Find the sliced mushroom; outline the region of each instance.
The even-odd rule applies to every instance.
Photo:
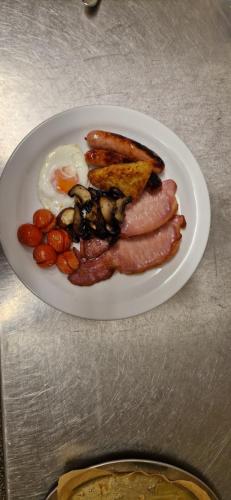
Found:
[[[118,240],[120,233],[120,226],[124,219],[126,205],[132,201],[132,197],[125,197],[123,193],[118,189],[113,187],[106,191],[89,188],[89,190],[80,184],[76,184],[69,192],[69,196],[75,197],[75,207],[69,207],[65,209],[58,215],[57,220],[58,225],[67,229],[73,241],[78,242],[80,238],[84,239],[89,239],[95,237],[108,240],[112,244]]]
[[[63,209],[58,215],[57,218],[57,223],[59,227],[65,228],[71,224],[73,223],[75,209],[72,207],[71,207]]]
[[[91,200],[86,202],[80,207],[81,212],[81,216],[85,219],[89,213],[91,213],[92,208],[93,204],[93,203]]]
[[[148,187],[151,189],[156,189],[160,187],[161,187],[162,183],[161,179],[159,177],[156,173],[152,172],[148,181],[147,186]]]
[[[101,195],[101,191],[91,187],[89,187],[88,191],[90,192],[92,201],[97,202],[99,199]]]
[[[97,204],[92,201],[89,201],[84,204],[83,205],[81,209],[81,214],[83,218],[89,221],[94,222],[96,221],[98,209],[97,206]]]
[[[85,240],[91,239],[94,235],[94,233],[88,221],[82,219],[80,225],[80,237]]]
[[[106,228],[109,234],[115,236],[113,235],[118,235],[118,234],[120,231],[119,227],[113,224],[106,224]]]
[[[74,210],[73,227],[74,232],[79,236],[80,234],[81,219],[81,215],[80,210],[78,206],[76,206]]]
[[[99,204],[102,215],[106,223],[110,223],[112,221],[114,213],[114,210],[115,206],[113,201],[109,199],[105,196],[101,196],[99,200]]]
[[[124,197],[124,193],[118,188],[114,187],[112,187],[108,190],[107,195],[111,198],[117,200],[117,199],[122,198]]]
[[[122,223],[124,219],[125,215],[125,211],[126,205],[132,201],[132,199],[129,195],[128,197],[125,197],[117,199],[115,203],[115,211],[114,216],[116,220],[120,223]]]
[[[69,234],[72,241],[72,242],[77,243],[80,241],[80,237],[79,236],[74,230],[73,225],[70,226],[66,229]]]
[[[84,203],[91,200],[91,195],[87,188],[79,184],[76,184],[76,185],[72,187],[68,193],[69,196],[73,197],[75,196],[79,202]]]
[[[108,233],[108,239],[110,242],[110,244],[114,244],[118,239],[120,235],[120,224],[114,219],[110,224],[106,224],[106,228]]]
[[[107,229],[106,230],[106,225],[104,220],[102,216],[98,216],[97,218],[95,232],[95,236],[96,236],[101,239],[107,239],[109,235]]]

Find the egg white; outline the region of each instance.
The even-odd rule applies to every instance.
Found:
[[[53,174],[56,169],[65,166],[70,166],[73,173],[73,175],[78,175],[79,180],[78,183],[86,187],[89,185],[88,176],[88,167],[85,161],[84,155],[78,145],[72,144],[59,146],[48,154],[41,168],[38,183],[38,194],[40,201],[44,208],[51,210],[56,215],[64,208],[73,206],[74,200],[66,194],[57,191],[52,183]]]

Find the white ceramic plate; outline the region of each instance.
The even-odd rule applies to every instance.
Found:
[[[0,189],[0,230],[1,240],[6,257],[20,280],[34,293],[45,302],[65,312],[78,316],[91,319],[114,319],[128,317],[142,313],[164,302],[176,293],[188,280],[196,268],[204,252],[208,237],[210,224],[210,206],[208,192],[205,181],[198,164],[188,148],[173,132],[156,120],[137,111],[121,107],[102,105],[74,108],[54,116],[35,128],[18,146],[8,161],[1,178]],[[55,268],[48,270],[42,270],[34,263],[31,250],[20,245],[17,239],[17,229],[20,224],[31,221],[33,212],[41,206],[37,194],[37,182],[41,165],[48,152],[58,145],[77,142],[83,150],[87,150],[84,138],[88,131],[97,128],[117,132],[132,138],[156,151],[164,159],[166,166],[163,178],[171,178],[176,181],[178,188],[177,193],[180,213],[185,215],[188,227],[184,230],[180,249],[174,258],[162,267],[151,270],[139,275],[128,276],[117,273],[110,279],[90,287],[75,287]]]
[[[179,479],[192,482],[196,484],[202,488],[209,496],[211,500],[218,500],[216,496],[208,486],[197,477],[182,469],[168,464],[157,461],[136,459],[131,459],[127,460],[120,460],[102,463],[98,465],[90,467],[90,469],[99,468],[104,467],[114,472],[126,472],[141,471],[149,473],[156,473],[163,474],[170,480],[179,480]],[[57,489],[55,488],[48,496],[46,500],[57,500]]]

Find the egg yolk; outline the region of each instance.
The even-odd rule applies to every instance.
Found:
[[[79,180],[78,176],[74,171],[73,173],[73,168],[70,166],[64,166],[60,168],[57,168],[54,172],[52,180],[52,183],[55,188],[58,192],[67,193],[73,186],[79,182]]]

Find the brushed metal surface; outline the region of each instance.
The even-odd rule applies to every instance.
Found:
[[[230,247],[231,243],[230,150],[230,70],[231,64],[230,31],[231,3],[223,0],[103,0],[95,15],[88,16],[78,0],[1,0],[0,9],[0,155],[1,169],[16,145],[30,129],[49,116],[74,105],[97,103],[119,104],[132,107],[150,114],[174,130],[188,145],[198,160],[208,183],[212,206],[212,227],[208,246],[200,266],[183,290],[161,307],[133,319],[109,322],[87,321],[62,314],[39,301],[16,278],[5,259],[1,255],[1,356],[3,409],[8,500],[42,500],[61,473],[74,463],[78,465],[90,464],[106,457],[136,456],[161,458],[197,471],[216,488],[223,500],[230,500],[231,483],[230,468],[231,444],[231,365],[230,361],[231,295]]]
[[[188,481],[192,481],[203,489],[209,495],[211,500],[218,500],[216,496],[206,484],[199,480],[193,475],[188,473],[184,470],[173,466],[169,464],[150,460],[143,460],[131,459],[127,460],[120,460],[102,463],[95,466],[89,468],[105,468],[107,471],[119,473],[123,472],[126,473],[137,471],[154,474],[162,474],[171,481],[182,480]],[[47,500],[57,500],[57,487],[48,495]]]

